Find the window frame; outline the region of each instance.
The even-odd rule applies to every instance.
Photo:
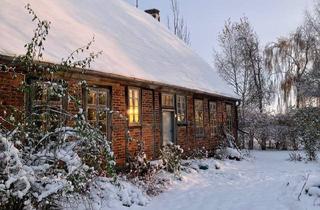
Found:
[[[229,103],[225,103],[226,120],[225,125],[226,123],[226,131],[230,132],[232,134],[233,132],[234,121],[233,123],[234,118],[233,116],[232,109],[233,105]],[[226,107],[230,107],[230,114],[228,114],[228,108]]]
[[[198,137],[204,137],[205,133],[204,128],[204,100],[202,99],[194,99],[194,112],[195,124],[194,122],[195,126],[195,136]],[[202,105],[201,106],[202,117],[201,124],[199,125],[197,124],[198,120],[196,118],[198,117],[196,116],[198,111],[197,108],[196,104],[197,102],[201,102]],[[201,132],[198,131],[201,130]]]
[[[99,119],[99,115],[101,110],[107,109],[111,109],[111,89],[107,87],[100,87],[90,86],[85,88],[84,87],[83,95],[84,107],[86,120],[91,124],[90,122],[94,122],[93,126],[99,128],[99,130],[101,130],[99,126],[100,122],[104,121]],[[105,131],[100,131],[104,134],[108,137],[112,136],[110,135],[111,131],[110,126],[111,121],[110,116],[111,115],[106,112],[105,112],[105,127],[106,125]],[[95,103],[89,104],[88,99],[89,101],[89,98],[90,90],[96,92],[95,99]],[[106,99],[105,104],[100,104],[99,99],[99,93],[102,92],[106,93]],[[88,119],[89,113],[89,109],[95,109],[95,120],[90,120]]]
[[[178,125],[187,125],[187,97],[185,95],[181,95],[177,94],[176,97],[176,116],[177,120],[176,120]],[[179,106],[178,103],[179,103],[179,99],[177,98],[183,98],[184,102],[184,106]],[[179,120],[179,115],[182,114],[184,115],[184,120]],[[183,112],[178,112],[181,110]],[[180,104],[181,105],[181,101]]]
[[[127,111],[128,123],[129,127],[141,126],[142,124],[142,101],[141,88],[137,87],[129,86],[127,88],[127,98],[126,96],[127,102]],[[130,94],[129,96],[130,90],[138,91],[138,116],[139,122],[130,122],[130,113],[129,115],[130,109]],[[133,116],[135,116],[134,114]]]
[[[62,117],[61,116],[60,127],[62,122],[65,125],[67,118],[63,113],[68,107],[68,97],[65,91],[63,96],[59,97],[59,100],[50,100],[49,88],[48,88],[50,85],[46,83],[49,82],[51,83],[56,81],[52,81],[48,80],[44,81],[41,80],[37,77],[27,77],[26,80],[27,84],[30,85],[30,91],[28,91],[25,95],[26,99],[25,104],[27,114],[31,114],[39,109],[39,107],[48,106],[52,109],[53,109],[61,113]],[[52,124],[44,123],[40,120],[39,123],[39,129],[43,129],[48,130]],[[41,91],[42,95],[40,95],[40,99],[36,98]],[[42,88],[39,90],[36,88],[38,87]],[[67,85],[65,84],[57,84],[60,85]],[[67,86],[64,87],[67,89]]]
[[[161,107],[165,109],[174,109],[175,107],[175,98],[173,93],[170,93],[164,92],[162,93],[161,94]],[[164,100],[165,102],[164,97],[167,96],[172,97],[172,104],[168,105],[169,104],[164,104]]]
[[[209,101],[209,108],[208,106],[209,114],[209,119],[210,133],[211,137],[217,136],[218,128],[218,118],[217,120],[218,112],[218,105],[216,101]],[[210,105],[214,104],[215,109],[213,110],[212,111],[212,106]],[[214,115],[213,113],[214,110]]]

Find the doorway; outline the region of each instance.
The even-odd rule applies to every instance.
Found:
[[[170,111],[166,110],[162,112],[162,144],[163,146],[172,143],[174,143],[174,111]]]

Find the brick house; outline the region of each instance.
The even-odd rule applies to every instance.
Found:
[[[57,27],[52,27],[49,35],[45,61],[55,63],[62,57],[85,43],[94,32],[96,43],[96,50],[104,50],[102,54],[85,74],[80,73],[77,69],[58,75],[68,81],[68,90],[72,91],[82,99],[82,106],[86,114],[87,120],[93,124],[100,126],[102,131],[112,140],[116,159],[119,164],[125,163],[127,152],[134,153],[137,147],[136,141],[129,142],[126,137],[126,129],[128,129],[132,137],[144,141],[146,154],[151,159],[157,158],[161,146],[170,142],[181,145],[186,152],[199,148],[214,149],[218,143],[217,127],[222,125],[237,138],[237,109],[238,99],[212,68],[188,47],[178,39],[159,23],[160,18],[158,10],[148,10],[147,14],[129,5],[121,0],[112,0],[105,2],[96,0],[73,3],[61,0],[49,2],[45,1],[39,2],[35,0],[30,3],[36,13],[44,19],[50,20]],[[28,34],[32,34],[34,26],[23,7],[20,0],[15,0],[5,5],[4,10],[11,14],[0,19],[0,26],[5,32],[0,38],[0,63],[8,65],[14,56],[24,52],[23,46],[28,40]],[[25,110],[28,105],[35,103],[31,97],[23,94],[17,90],[20,84],[26,79],[22,69],[16,78],[9,73],[0,72],[0,116],[4,115],[4,109],[10,105]],[[100,110],[106,108],[115,110],[128,117],[128,121],[113,115],[100,118],[98,114]],[[63,99],[54,102],[60,104],[63,109],[76,113],[75,105]],[[86,79],[90,91],[81,89],[78,82]],[[49,12],[46,7],[52,8]]]

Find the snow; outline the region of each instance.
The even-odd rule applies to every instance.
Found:
[[[45,46],[46,51],[44,57],[45,61],[60,63],[62,58],[66,58],[71,52],[89,42],[94,35],[96,42],[92,49],[96,52],[103,50],[103,54],[92,64],[91,69],[101,72],[116,75],[129,77],[138,80],[147,80],[159,84],[165,84],[182,87],[207,93],[237,98],[230,87],[219,77],[217,71],[208,64],[161,24],[149,15],[121,0],[68,0],[56,0],[52,1],[42,0],[0,0],[0,54],[13,56],[25,53],[24,45],[31,40],[35,23],[31,22],[32,17],[28,14],[24,7],[28,2],[40,18],[51,21],[51,28]]]
[[[133,205],[129,210],[160,210],[164,209],[187,210],[196,210],[200,209],[205,210],[267,210],[271,209],[282,210],[308,210],[319,209],[319,200],[315,197],[310,197],[303,192],[300,201],[298,201],[298,195],[305,181],[307,174],[316,177],[319,183],[320,171],[319,163],[292,162],[287,160],[289,152],[269,151],[256,151],[252,153],[252,158],[241,161],[231,161],[233,160],[220,161],[212,159],[201,161],[209,166],[209,170],[200,170],[189,173],[184,173],[182,177],[182,181],[175,181],[168,191],[158,196],[151,199],[148,205],[144,206]],[[119,210],[128,208],[121,206],[115,206],[111,209]],[[217,164],[222,168],[214,169]],[[313,189],[315,194],[319,192],[317,189]],[[198,160],[191,164],[198,164]]]

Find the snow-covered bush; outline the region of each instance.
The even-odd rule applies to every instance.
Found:
[[[162,148],[160,152],[161,152],[161,157],[160,157],[163,163],[164,167],[168,172],[173,173],[178,176],[180,175],[181,166],[181,162],[183,151],[183,149],[178,145],[170,144],[168,144]]]
[[[308,107],[309,108],[305,108],[297,110],[294,116],[294,120],[296,131],[299,137],[300,137],[300,141],[303,146],[307,156],[308,160],[314,160],[317,158],[317,154],[316,154],[319,149],[320,145],[320,108]]]
[[[67,199],[76,195],[88,196],[89,187],[94,180],[101,175],[114,177],[114,161],[110,143],[97,127],[91,125],[86,121],[84,112],[80,107],[80,99],[68,92],[65,81],[54,79],[57,72],[67,71],[72,68],[87,68],[99,54],[93,53],[83,59],[76,61],[77,54],[88,50],[93,41],[90,42],[85,46],[76,50],[66,59],[62,59],[62,63],[58,65],[49,64],[38,62],[43,57],[44,45],[50,26],[50,22],[41,20],[27,4],[27,9],[37,24],[32,41],[25,45],[27,51],[25,55],[15,57],[10,65],[0,64],[2,71],[16,73],[16,68],[22,68],[26,78],[33,78],[33,83],[28,79],[21,86],[20,90],[27,95],[33,90],[37,97],[31,97],[34,103],[25,110],[15,110],[6,119],[2,118],[10,126],[4,127],[0,126],[0,209],[50,209],[59,207],[61,199]],[[68,112],[52,103],[51,99],[59,101],[63,98],[67,98],[69,102],[73,102],[79,111],[77,114]],[[19,117],[14,116],[18,113]]]
[[[77,125],[73,128],[69,127],[56,128],[54,131],[47,133],[42,132],[34,127],[34,123],[31,122],[23,124],[15,129],[13,133],[6,138],[1,134],[0,141],[0,171],[1,181],[0,185],[2,196],[1,204],[4,209],[16,209],[16,205],[26,206],[30,205],[34,207],[41,208],[56,206],[59,199],[75,193],[85,195],[88,191],[89,186],[93,180],[101,174],[106,174],[113,177],[113,168],[115,164],[109,143],[105,137],[96,129],[92,127],[84,121],[83,114],[80,113],[73,118]],[[19,145],[15,146],[20,141]]]
[[[144,179],[145,177],[150,175],[150,174],[154,173],[154,170],[156,170],[147,158],[145,153],[144,150],[144,142],[140,140],[137,143],[137,147],[136,154],[132,156],[130,155],[128,155],[126,166],[126,168],[127,176],[130,178],[136,178],[136,177]]]
[[[138,141],[138,149],[135,156],[131,157],[129,155],[126,171],[126,175],[129,181],[140,187],[144,192],[150,196],[155,196],[161,193],[166,187],[169,181],[167,178],[161,176],[162,171],[163,167],[162,161],[150,161],[148,160],[144,151],[144,142],[139,140]]]
[[[186,159],[199,159],[208,158],[210,154],[208,150],[207,151],[205,147],[201,147],[203,148],[197,148],[190,151],[189,150],[187,154],[185,154],[183,158]]]
[[[289,153],[289,161],[302,161],[303,159],[302,154],[301,156],[300,152],[296,151],[293,151]]]
[[[237,160],[239,161],[243,159],[243,155],[236,149],[235,148],[225,147],[226,148],[217,149],[215,152],[215,156],[213,156],[217,159],[222,160],[226,159]]]

